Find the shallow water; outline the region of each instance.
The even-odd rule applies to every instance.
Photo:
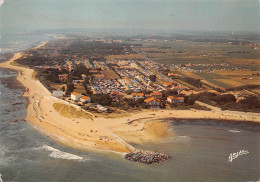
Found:
[[[159,165],[147,165],[131,162],[124,159],[120,155],[108,153],[96,153],[92,151],[86,152],[73,149],[55,142],[39,132],[29,123],[23,121],[26,115],[26,100],[21,96],[23,92],[21,87],[14,87],[9,85],[16,85],[15,80],[16,72],[0,70],[0,175],[0,181],[7,182],[15,181],[18,182],[78,182],[127,181],[131,182],[136,181],[144,182],[171,181],[185,182],[194,181],[257,181],[260,177],[260,127],[255,125],[235,122],[219,122],[212,120],[196,120],[196,122],[192,122],[185,120],[172,122],[172,130],[175,134],[175,137],[171,137],[155,144],[134,145],[142,149],[155,150],[169,154],[172,156],[171,160]],[[250,153],[241,156],[228,163],[229,154],[242,150],[246,150]]]

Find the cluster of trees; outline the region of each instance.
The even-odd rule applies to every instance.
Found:
[[[124,98],[124,99],[117,102],[113,102],[112,105],[114,107],[119,107],[117,108],[128,110],[126,109],[134,108],[147,109],[148,107],[144,101],[144,99],[137,99],[136,101],[130,98]]]
[[[86,93],[88,95],[92,94],[92,93],[87,86],[88,83],[89,85],[89,79],[87,78],[86,77],[83,83],[82,83]]]
[[[121,100],[117,101],[113,101],[109,94],[94,94],[90,96],[93,103],[99,104],[104,106],[108,106],[117,107],[121,109],[138,108],[147,108],[147,106],[144,102],[144,99],[139,99],[135,101],[133,99],[129,98],[125,98]]]
[[[73,84],[71,76],[69,73],[67,81],[65,94],[67,95],[71,93],[72,91],[73,93],[74,87],[74,82]]]
[[[36,53],[34,53],[33,56],[25,57],[20,58],[16,60],[18,64],[25,65],[31,67],[46,65],[51,65],[49,66],[53,65],[54,62],[56,62],[60,65],[63,65],[64,63],[64,58],[62,56],[56,57],[48,57],[42,56]]]
[[[112,98],[108,95],[110,94],[95,94],[91,95],[91,98],[92,102],[105,106],[111,106],[112,102]]]
[[[219,107],[223,110],[234,110],[248,112],[260,112],[260,103],[259,99],[255,96],[249,96],[244,99],[237,102],[235,96],[231,94],[218,95],[213,93],[205,93],[203,94],[193,95],[192,94],[191,99],[200,101],[214,106]]]
[[[89,69],[88,69],[82,64],[77,64],[79,65],[75,65],[75,66],[71,73],[72,77],[76,77],[74,78],[79,79],[83,78],[80,76],[83,74],[90,75]]]
[[[60,81],[58,77],[58,74],[64,74],[69,72],[65,69],[61,70],[50,68],[47,69],[36,69],[36,73],[35,77],[39,79],[43,85],[44,85],[48,88],[46,89],[53,89],[50,86],[50,85],[52,82],[55,83],[60,83]]]
[[[28,66],[32,67],[35,66],[39,66],[52,63],[53,61],[53,59],[40,56],[31,56],[29,57],[23,57],[17,60],[16,60],[19,64]]]
[[[260,113],[260,103],[259,99],[255,96],[250,96],[246,98],[247,99],[242,100],[239,102],[240,108],[243,108],[243,110],[254,112],[256,112]]]
[[[157,79],[156,75],[150,75],[149,78],[152,82],[156,82],[156,77]]]
[[[118,54],[122,54],[126,51],[130,53],[132,53],[132,50],[129,44],[112,43],[108,43],[96,41],[87,41],[78,39],[70,44],[67,48],[60,51],[63,54],[68,54],[66,53],[72,54],[76,54],[80,56],[89,55],[93,56],[98,55],[105,55]]]

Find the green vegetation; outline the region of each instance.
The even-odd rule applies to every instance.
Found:
[[[83,111],[80,111],[75,108],[72,106],[60,103],[54,103],[53,105],[54,109],[58,112],[63,116],[69,118],[82,118],[93,119],[93,117],[89,114]]]
[[[232,87],[228,85],[223,83],[216,80],[214,79],[228,79],[228,77],[226,77],[226,76],[213,73],[193,73],[201,77],[205,80],[209,82],[214,84],[214,85],[227,89],[231,88]]]
[[[187,77],[183,78],[179,78],[179,80],[181,80],[193,86],[198,88],[202,87],[202,81],[201,83],[200,79],[195,79],[190,77]]]
[[[93,102],[97,104],[98,104],[105,106],[110,106],[112,103],[112,98],[108,95],[110,94],[95,94],[91,95],[91,97],[92,102]]]
[[[178,110],[185,110],[189,109],[204,110],[210,110],[210,109],[204,106],[201,106],[197,104],[189,105],[191,104],[181,103],[175,104],[171,103],[170,106],[172,108]]]
[[[217,95],[213,93],[205,93],[203,94],[193,95],[192,94],[191,99],[200,101],[214,106],[219,107],[223,110],[231,110],[247,112],[255,112],[259,113],[260,111],[260,102],[257,97],[253,96],[246,97],[244,100],[240,100],[239,102],[236,102],[236,99],[234,95],[228,94],[221,95]]]
[[[150,75],[149,78],[152,82],[156,82],[156,77],[157,79],[156,75]]]
[[[66,70],[62,70],[60,71],[57,69],[47,68],[49,69],[36,69],[36,74],[35,76],[47,89],[52,90],[51,86],[49,85],[52,83],[60,83],[60,81],[58,77],[58,74],[68,73],[67,72]]]
[[[83,56],[88,55],[94,57],[92,56],[97,56],[100,58],[104,59],[105,58],[99,55],[118,55],[123,54],[126,52],[132,53],[132,50],[128,44],[113,43],[109,43],[97,41],[86,41],[82,39],[78,39],[72,41],[67,48],[62,49],[60,52],[60,54],[68,54],[72,55]],[[92,59],[95,60],[95,59],[96,58]]]
[[[69,74],[67,82],[67,87],[65,93],[67,95],[71,93],[71,91],[72,93],[74,89],[74,85],[71,78],[71,74],[70,76]]]
[[[82,79],[82,75],[81,77],[82,74],[89,75],[90,74],[88,69],[82,64],[77,64],[79,65],[75,65],[74,69],[72,71],[72,76],[76,78],[77,79]]]

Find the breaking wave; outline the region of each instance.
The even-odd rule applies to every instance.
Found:
[[[0,8],[4,4],[4,0],[0,0]],[[1,180],[0,181],[1,182]],[[0,179],[1,179],[1,178]]]
[[[1,177],[2,175],[0,173],[0,182],[4,182],[3,181]]]
[[[61,159],[76,160],[83,160],[83,157],[78,156],[73,154],[67,153],[54,148],[47,145],[44,145],[44,146],[37,148],[34,149],[37,150],[42,150],[51,151],[51,153],[49,155],[50,157],[55,158]]]
[[[235,133],[239,133],[241,131],[235,130],[229,130],[229,132]]]
[[[191,140],[191,138],[187,136],[178,136],[174,137],[170,137],[165,139],[160,143],[167,143],[182,142],[187,142]]]

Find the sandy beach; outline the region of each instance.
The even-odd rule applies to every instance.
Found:
[[[174,133],[168,130],[170,127],[168,123],[157,121],[160,119],[170,118],[191,119],[200,119],[198,118],[208,119],[243,121],[260,122],[260,114],[256,113],[246,113],[231,111],[209,111],[187,110],[163,110],[159,109],[155,110],[145,110],[141,112],[131,113],[127,116],[114,118],[96,117],[94,119],[76,118],[70,118],[62,116],[54,109],[53,104],[56,103],[63,103],[50,95],[52,94],[33,76],[34,71],[35,70],[14,64],[15,60],[23,56],[21,52],[16,54],[8,61],[0,64],[0,67],[16,70],[18,73],[17,79],[21,82],[26,89],[24,96],[27,97],[29,102],[27,110],[27,116],[26,120],[34,125],[38,129],[45,134],[55,139],[60,142],[73,147],[83,149],[103,150],[123,153],[127,153],[135,150],[135,148],[128,143],[136,143],[141,144],[147,142],[156,142],[162,138],[174,135]],[[39,48],[47,43],[44,42],[36,48]]]

